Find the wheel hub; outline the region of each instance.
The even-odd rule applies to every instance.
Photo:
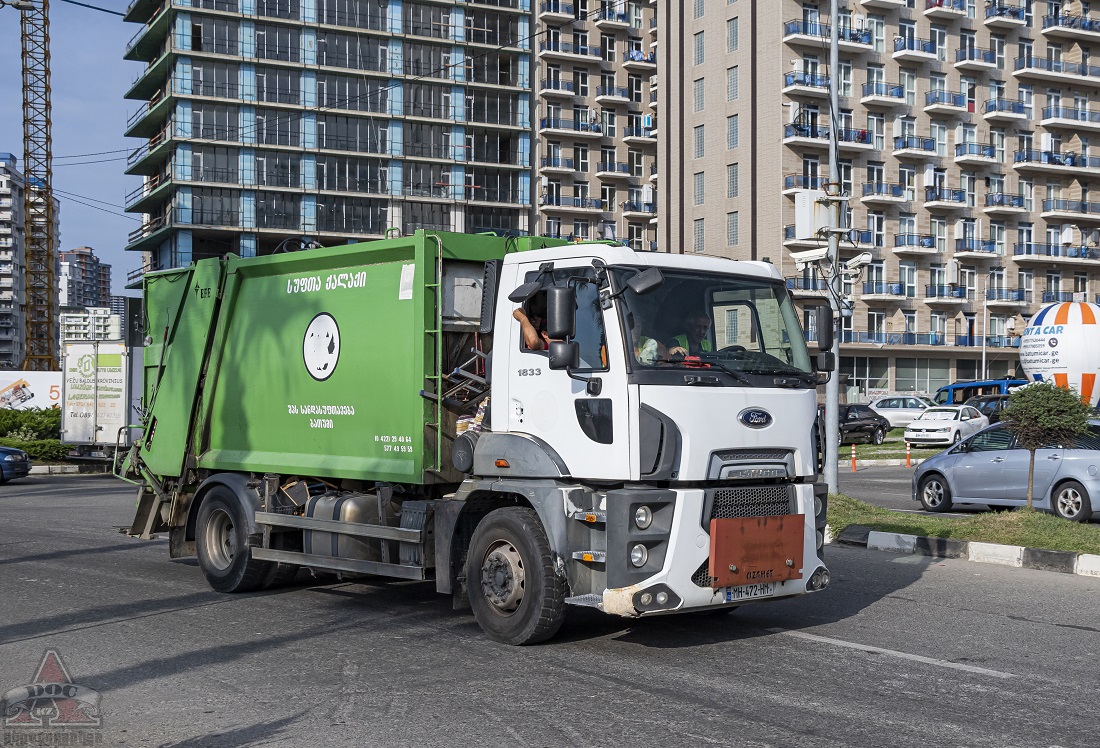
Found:
[[[230,566],[236,553],[236,538],[232,519],[226,512],[219,509],[212,513],[206,527],[205,538],[205,545],[209,552],[209,560],[217,569],[224,570]]]
[[[1068,489],[1063,491],[1059,494],[1058,501],[1059,509],[1064,516],[1075,516],[1081,509],[1081,496],[1076,490]]]
[[[481,584],[483,593],[487,601],[500,613],[507,615],[513,613],[519,606],[522,601],[524,593],[525,575],[522,558],[517,549],[511,544],[505,541],[496,541],[487,551],[481,567]]]

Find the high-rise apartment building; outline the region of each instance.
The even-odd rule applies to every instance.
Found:
[[[24,213],[24,177],[18,170],[16,157],[9,153],[0,153],[0,369],[16,369],[21,366],[26,353],[25,340],[26,319],[25,314],[26,291],[25,284],[26,267]]]
[[[59,298],[61,307],[97,307],[107,305],[111,298],[111,265],[100,261],[91,247],[80,247],[60,252]]]
[[[655,0],[540,0],[537,13],[538,42],[536,83],[538,106],[538,186],[539,232],[545,235],[586,239],[619,239],[640,250],[656,247],[656,202],[655,198],[657,125],[656,105],[657,33]]]
[[[61,309],[60,318],[60,343],[99,340],[121,340],[124,336],[123,318],[114,312],[108,307],[96,307],[86,308],[69,307]]]
[[[125,19],[141,25],[124,56],[146,65],[125,97],[143,102],[129,118],[125,135],[145,141],[129,158],[127,172],[144,178],[126,201],[128,211],[145,215],[143,225],[131,235],[127,249],[148,253],[147,269],[179,266],[200,258],[234,253],[246,256],[271,253],[283,243],[309,239],[328,246],[422,228],[461,231],[529,231],[532,227],[532,14],[529,0],[134,0]]]
[[[1100,286],[1100,203],[1090,198],[1100,170],[1100,69],[1089,58],[1100,39],[1100,20],[1090,16],[1079,2],[1031,0],[851,0],[840,7],[838,70],[829,70],[829,3],[792,0],[672,0],[661,5],[661,126],[659,248],[773,261],[787,277],[788,287],[804,308],[826,302],[822,276],[813,270],[797,273],[788,252],[820,246],[824,240],[799,234],[795,226],[795,192],[826,187],[829,171],[829,129],[838,127],[840,188],[849,197],[841,259],[869,251],[873,262],[843,292],[854,301],[854,315],[843,322],[841,370],[858,390],[932,391],[951,380],[1007,375],[1017,368],[1016,346],[1026,320],[1046,302],[1078,299],[1096,301]],[[835,75],[840,91],[840,109],[831,123],[827,88]]]

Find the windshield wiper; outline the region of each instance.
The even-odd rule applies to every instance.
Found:
[[[813,375],[793,368],[775,368],[744,370],[748,374],[771,375],[779,375],[793,377],[804,383],[816,386],[818,382],[817,378]]]
[[[686,369],[705,370],[709,368],[714,368],[725,373],[737,381],[744,384],[751,385],[751,380],[742,373],[711,360],[703,360],[699,361],[680,359],[658,359],[659,363],[676,364]],[[697,383],[710,383],[701,380]]]

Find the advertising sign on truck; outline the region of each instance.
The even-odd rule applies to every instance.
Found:
[[[63,361],[63,405],[61,427],[61,442],[75,447],[70,454],[74,456],[105,458],[111,456],[117,439],[121,447],[129,447],[128,431],[122,428],[131,422],[131,405],[129,351],[122,341],[91,341],[65,344]]]

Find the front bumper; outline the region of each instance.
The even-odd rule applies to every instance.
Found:
[[[949,446],[953,443],[954,436],[952,432],[937,434],[928,433],[914,434],[906,432],[903,437],[904,441],[914,444],[926,445]]]
[[[813,484],[797,484],[793,487],[795,492],[795,512],[804,518],[804,531],[802,535],[802,565],[796,578],[776,582],[774,592],[768,596],[727,603],[724,587],[710,587],[709,562],[712,542],[710,534],[703,526],[706,493],[701,489],[675,490],[675,512],[663,565],[660,571],[628,586],[605,589],[597,606],[608,614],[627,617],[662,614],[761,602],[804,594],[813,591],[810,581],[813,574],[822,569],[815,581],[820,582],[823,574],[827,585],[827,570],[821,558],[825,517],[825,499],[822,495],[822,511],[815,517],[815,493]]]
[[[0,468],[4,480],[9,480],[21,478],[29,475],[31,467],[31,460],[19,462],[6,462],[0,461]]]

